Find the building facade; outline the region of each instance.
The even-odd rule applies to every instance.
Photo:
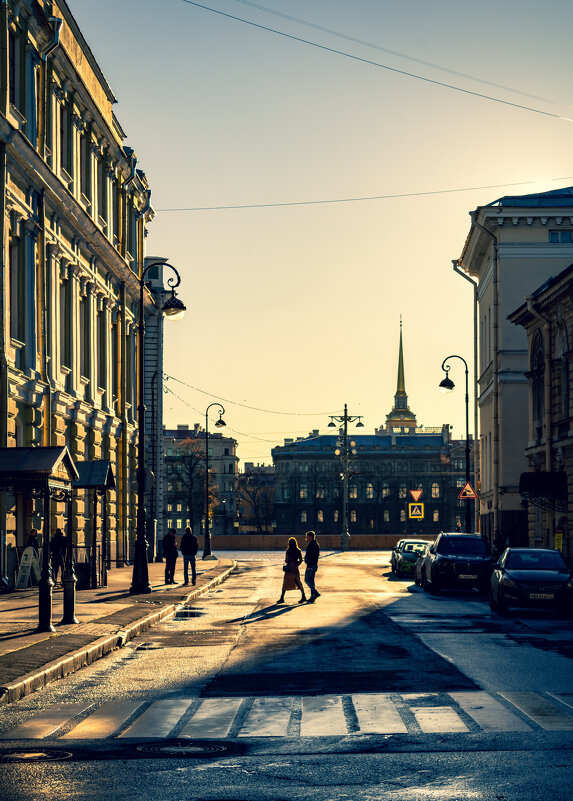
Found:
[[[139,278],[143,265],[145,227],[153,217],[147,178],[138,168],[134,152],[124,144],[125,135],[113,112],[115,97],[65,2],[10,0],[0,5],[1,72],[0,99],[0,168],[3,256],[0,267],[0,446],[67,446],[74,461],[109,459],[117,482],[109,497],[108,526],[112,564],[129,559],[136,519],[135,472],[137,457],[137,373],[136,366]],[[8,545],[21,546],[31,525],[41,529],[41,511],[30,498],[3,496],[0,529],[6,532]],[[86,500],[79,491],[74,502],[75,535],[79,544],[89,541],[91,520]],[[151,292],[145,290],[144,313],[150,320],[158,314]],[[54,513],[52,528],[65,524],[62,514]]]
[[[163,523],[160,535],[164,534],[168,528],[175,528],[180,535],[186,526],[190,526],[196,535],[203,533],[206,507],[205,478],[205,431],[198,423],[192,429],[187,425],[178,425],[176,429],[164,430],[163,435],[164,480],[163,497]],[[209,482],[210,532],[212,536],[234,533],[237,510],[238,458],[236,454],[237,441],[232,438],[210,430],[208,436],[209,458]]]
[[[441,531],[455,531],[464,524],[466,502],[457,498],[465,484],[465,441],[452,440],[448,424],[435,428],[418,427],[415,415],[409,407],[405,385],[402,337],[400,333],[397,388],[392,409],[386,417],[386,423],[371,434],[356,433],[356,429],[347,430],[348,464],[348,491],[347,506],[349,534],[435,535]],[[343,463],[344,433],[342,429],[337,434],[321,435],[318,430],[296,440],[286,439],[284,445],[274,448],[272,452],[275,468],[275,517],[277,534],[300,536],[310,528],[321,534],[341,534],[343,530],[344,485],[341,479],[346,468]]]
[[[481,531],[496,548],[504,543],[523,544],[528,540],[527,510],[519,490],[520,475],[528,469],[525,451],[528,441],[528,360],[527,337],[522,328],[511,324],[507,317],[522,303],[525,294],[562,270],[573,261],[573,189],[569,188],[545,193],[503,197],[471,212],[471,226],[461,255],[455,266],[477,282],[477,335],[479,343],[478,395],[480,426],[480,511]]]
[[[528,470],[520,478],[520,491],[527,505],[528,517],[528,542],[533,547],[558,547],[571,565],[573,558],[572,535],[570,522],[573,518],[573,407],[571,395],[573,384],[573,263],[558,275],[549,279],[527,297],[525,302],[509,316],[509,321],[525,329],[527,335],[529,396],[528,413],[528,434],[525,452]]]
[[[274,506],[275,468],[271,465],[264,465],[245,462],[244,469],[238,476],[238,488],[237,519],[233,533],[250,534],[275,534]]]

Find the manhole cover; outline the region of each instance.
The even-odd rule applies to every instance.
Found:
[[[45,750],[25,751],[19,751],[13,750],[0,753],[0,762],[38,762],[60,760],[65,760],[72,757],[72,753],[67,751],[55,750],[43,751]]]
[[[198,757],[203,756],[216,755],[231,751],[229,747],[223,744],[193,740],[194,741],[184,740],[150,744],[138,745],[136,751],[141,752],[177,756],[183,756]]]

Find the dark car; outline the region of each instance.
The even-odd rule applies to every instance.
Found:
[[[424,540],[412,539],[403,539],[398,542],[391,556],[391,569],[396,575],[409,574],[413,574],[415,564],[419,556],[425,549],[428,543]]]
[[[422,571],[424,563],[425,557],[429,549],[432,545],[432,543],[427,541],[426,546],[418,557],[415,563],[414,568],[414,580],[416,585],[422,585]]]
[[[426,591],[436,593],[445,588],[452,589],[470,589],[476,587],[483,593],[488,592],[491,568],[493,560],[487,543],[480,535],[440,533],[425,555],[421,571],[421,583]]]
[[[511,606],[526,607],[546,607],[569,613],[573,608],[573,575],[558,550],[537,548],[507,548],[502,554],[491,575],[491,586],[490,605],[493,610],[505,614]]]

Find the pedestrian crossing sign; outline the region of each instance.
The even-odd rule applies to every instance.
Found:
[[[409,503],[409,518],[414,519],[424,519],[424,503]]]

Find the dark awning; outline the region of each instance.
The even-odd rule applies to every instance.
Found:
[[[102,490],[115,489],[115,481],[110,460],[91,460],[89,461],[76,461],[75,465],[79,475],[72,485],[76,489],[97,489]]]
[[[551,499],[561,501],[567,500],[567,474],[561,471],[557,472],[540,472],[528,472],[522,473],[520,477],[519,490],[520,494],[527,498],[531,497]]]
[[[78,475],[75,465],[66,446],[60,447],[14,447],[0,448],[0,486],[10,491],[25,486],[39,487],[50,486],[69,486],[72,480],[76,479]]]

